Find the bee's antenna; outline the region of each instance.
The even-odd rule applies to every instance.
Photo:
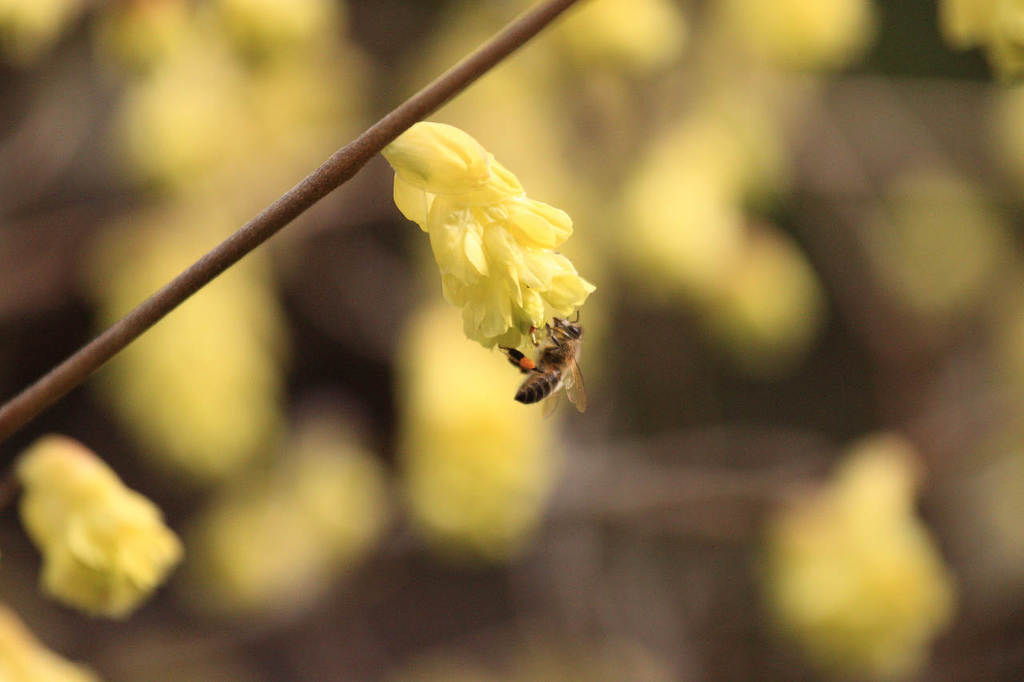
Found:
[[[576,311],[575,318],[571,321],[574,323],[579,323],[580,318],[581,310],[579,307]]]

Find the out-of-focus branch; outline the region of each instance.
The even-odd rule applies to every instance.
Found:
[[[0,440],[7,437],[83,381],[97,369],[189,297],[359,171],[369,160],[405,130],[434,111],[524,44],[577,0],[547,0],[514,20],[489,41],[385,116],[349,144],[336,152],[316,170],[228,238],[105,331],[0,408]]]

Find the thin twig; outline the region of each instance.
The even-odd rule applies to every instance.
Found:
[[[577,0],[548,0],[515,19],[489,41],[385,116],[348,145],[334,153],[325,163],[232,235],[105,331],[0,408],[0,441],[6,438],[83,381],[107,361],[181,303],[321,199],[352,177],[375,155],[405,130],[434,111],[524,44]]]

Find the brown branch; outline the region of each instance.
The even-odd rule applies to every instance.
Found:
[[[30,386],[0,407],[0,441],[6,438],[87,378],[97,369],[181,303],[321,199],[353,176],[375,155],[405,130],[434,111],[524,44],[577,0],[547,0],[515,19],[489,41],[385,116],[349,144],[336,152],[316,170],[220,244],[105,331]]]

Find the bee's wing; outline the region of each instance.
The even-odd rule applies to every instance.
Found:
[[[581,413],[585,411],[587,402],[583,378],[581,371],[576,361],[573,358],[569,363],[569,374],[565,380],[565,390],[569,399]]]
[[[543,401],[542,412],[544,418],[547,418],[554,414],[560,402],[561,391],[556,391]]]

